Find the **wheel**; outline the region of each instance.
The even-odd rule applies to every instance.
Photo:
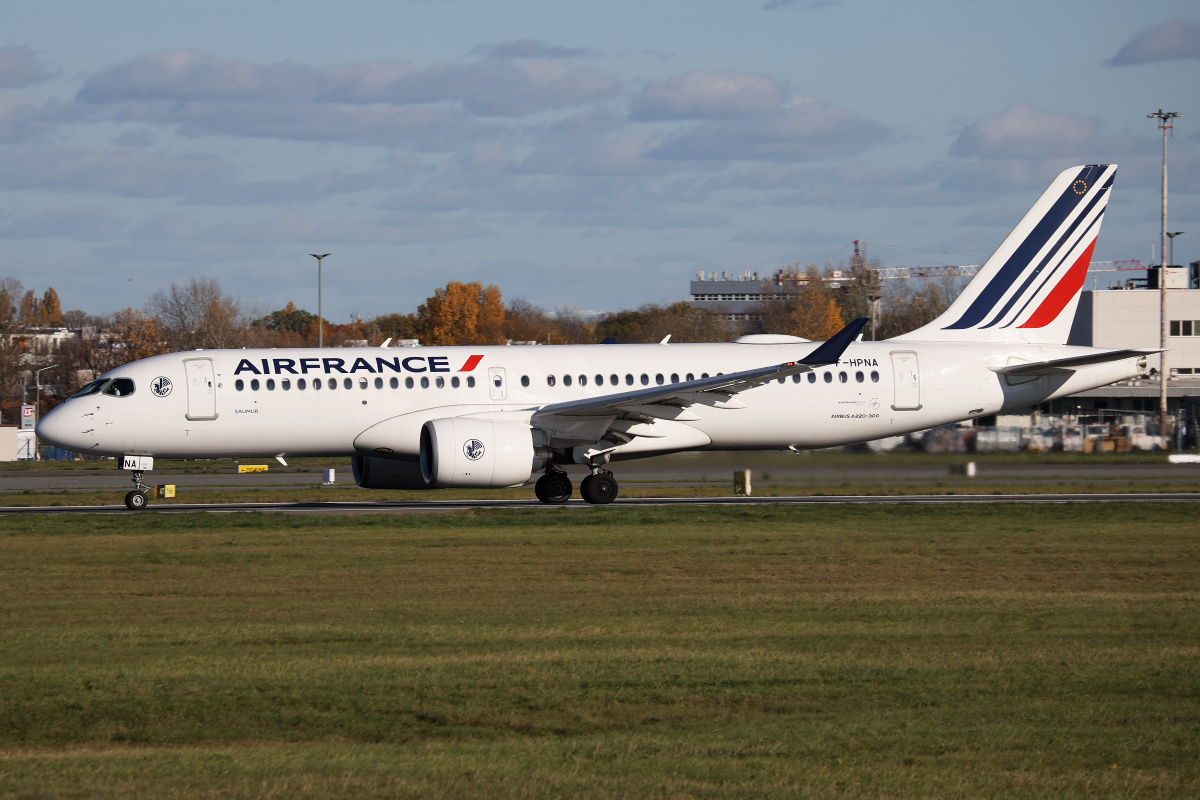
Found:
[[[128,509],[137,511],[145,508],[148,504],[148,493],[141,490],[133,490],[128,493],[125,498],[125,503]]]
[[[580,487],[581,495],[586,502],[593,504],[606,504],[611,502],[617,497],[619,488],[617,482],[613,476],[607,473],[596,473],[585,478]]]
[[[566,503],[570,498],[573,491],[573,486],[568,476],[564,472],[556,471],[543,475],[535,484],[535,494],[541,502],[549,504],[559,504]]]

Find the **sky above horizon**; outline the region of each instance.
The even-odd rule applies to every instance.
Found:
[[[845,263],[856,238],[885,266],[982,263],[1060,170],[1084,162],[1121,165],[1093,259],[1151,261],[1160,237],[1161,134],[1147,113],[1179,111],[1170,147],[1170,222],[1178,264],[1200,259],[1200,12],[1190,2],[885,2],[881,0],[629,0],[584,4],[527,0],[502,5],[468,0],[378,0],[170,3],[129,0],[108,3],[11,0],[4,4],[0,62],[0,274],[39,292],[55,286],[64,308],[100,314],[142,304],[157,290],[204,275],[264,314],[290,302],[316,312],[316,253],[330,253],[323,266],[324,312],[332,320],[411,312],[447,280],[480,281],[540,307],[611,311],[685,299],[696,271],[765,272],[790,262]]]

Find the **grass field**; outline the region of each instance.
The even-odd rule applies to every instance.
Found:
[[[1192,797],[1200,795],[1200,516],[1190,506],[1117,504],[1098,506],[579,509],[321,518],[257,514],[0,518],[0,795],[34,798],[536,797]]]

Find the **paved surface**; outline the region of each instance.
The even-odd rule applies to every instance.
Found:
[[[608,506],[592,506],[581,500],[573,500],[562,506],[543,504],[535,500],[419,501],[392,502],[242,503],[151,505],[139,512],[131,512],[123,506],[84,506],[8,507],[0,508],[1,515],[104,513],[113,514],[204,512],[224,513],[254,511],[284,512],[310,514],[417,513],[493,508],[551,509],[555,508],[602,509],[607,507],[660,506],[867,505],[892,504],[1045,504],[1135,502],[1200,503],[1200,493],[1190,494],[1167,493],[1163,494],[1062,494],[1032,495],[927,495],[791,497],[637,498],[616,501]]]
[[[918,464],[889,462],[886,456],[831,460],[820,457],[757,452],[742,454],[684,454],[609,465],[620,482],[645,486],[716,483],[732,486],[733,470],[751,468],[754,485],[856,485],[898,483],[924,483],[966,479],[948,474],[948,462]],[[1177,487],[1190,484],[1200,491],[1200,464],[1180,464],[1156,463],[1134,464],[1119,462],[993,464],[982,458],[961,457],[955,463],[977,462],[978,472],[971,483],[1025,483],[1079,481],[1160,481]],[[273,464],[269,472],[238,475],[232,466],[219,472],[187,472],[183,470],[156,470],[145,473],[144,480],[147,485],[173,483],[183,488],[244,488],[309,489],[321,484],[323,472],[320,468],[283,468]],[[0,471],[0,494],[54,490],[119,490],[122,495],[130,488],[131,475],[114,467],[105,469],[58,472]],[[354,487],[353,477],[347,464],[334,462],[339,486]],[[584,476],[584,468],[567,468],[576,484]]]

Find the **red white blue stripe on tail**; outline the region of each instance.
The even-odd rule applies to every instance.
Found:
[[[916,341],[998,341],[1059,344],[1066,343],[1117,168],[1113,165],[1086,165],[1065,170],[1053,182],[945,313],[933,322],[898,339]]]

